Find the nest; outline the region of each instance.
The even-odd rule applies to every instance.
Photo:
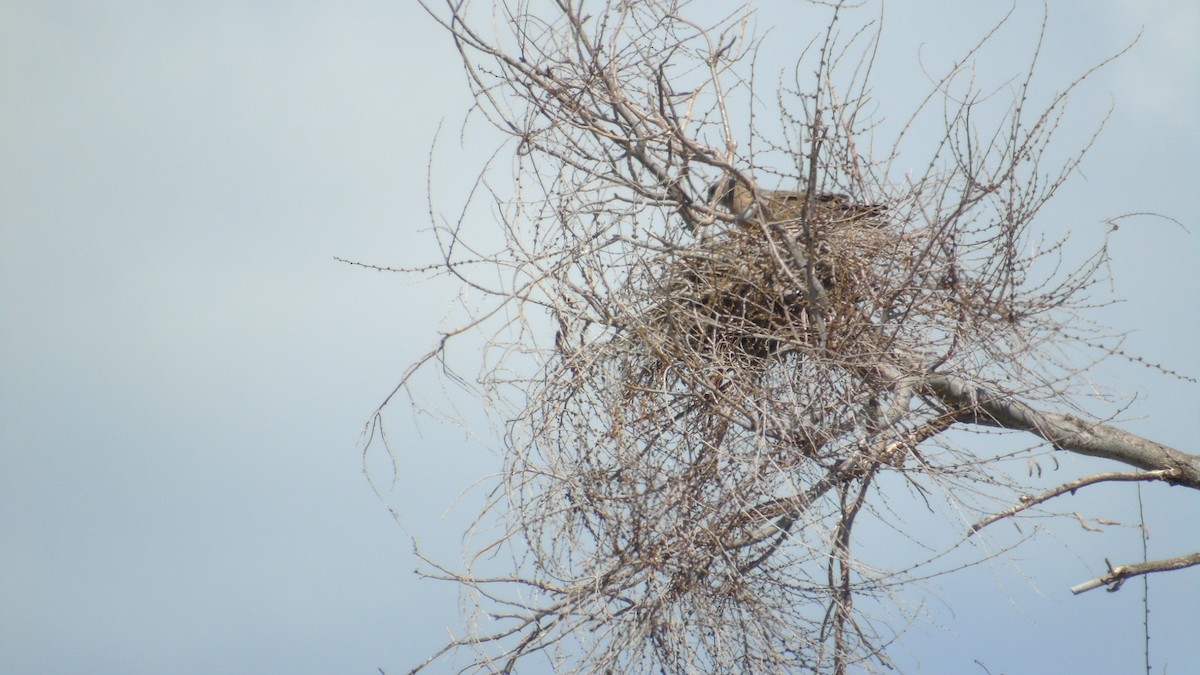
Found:
[[[895,265],[888,264],[898,252],[895,235],[875,221],[843,223],[818,234],[814,240],[812,270],[821,292],[815,295],[809,291],[807,271],[797,260],[789,245],[778,236],[767,238],[760,233],[734,229],[676,255],[664,256],[651,266],[657,283],[649,316],[650,325],[665,329],[667,340],[686,357],[723,355],[760,360],[791,351],[803,351],[821,344],[820,324],[825,324],[824,347],[839,352],[864,341],[872,299],[878,294],[882,274]],[[802,256],[810,250],[802,235],[788,235]],[[812,298],[818,299],[819,307],[813,307]]]

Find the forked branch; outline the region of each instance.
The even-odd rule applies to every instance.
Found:
[[[1108,590],[1112,592],[1120,589],[1126,579],[1137,576],[1158,572],[1179,570],[1194,566],[1200,565],[1200,551],[1174,558],[1118,566],[1114,567],[1109,563],[1109,572],[1102,576],[1075,586],[1071,588],[1072,593],[1076,595],[1105,585],[1109,586]]]

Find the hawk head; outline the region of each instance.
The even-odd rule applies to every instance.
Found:
[[[737,218],[738,221],[747,221],[751,219],[756,205],[753,191],[733,173],[728,174],[710,184],[706,190],[707,202],[711,205],[718,204]]]

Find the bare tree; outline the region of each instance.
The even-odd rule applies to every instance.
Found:
[[[886,648],[899,631],[867,610],[928,570],[943,550],[902,570],[886,570],[857,554],[854,526],[868,518],[886,522],[896,493],[977,516],[963,540],[989,524],[1100,481],[1160,481],[1200,490],[1200,458],[1131,434],[1085,414],[1077,386],[1086,367],[1116,352],[1120,337],[1086,318],[1106,271],[1107,250],[1072,263],[1059,241],[1044,241],[1031,226],[1039,211],[1075,170],[1089,144],[1053,163],[1048,152],[1075,81],[1045,105],[1030,109],[1031,62],[1000,110],[969,76],[974,50],[930,85],[929,95],[885,152],[874,155],[871,81],[878,30],[870,19],[851,26],[840,3],[829,6],[825,28],[799,40],[789,68],[768,77],[747,7],[717,18],[675,0],[473,4],[465,0],[425,8],[456,42],[480,114],[511,138],[512,185],[499,187],[481,177],[473,198],[493,198],[496,228],[476,235],[463,221],[434,224],[445,255],[436,270],[460,279],[479,299],[471,319],[408,369],[396,392],[421,368],[439,361],[448,342],[478,330],[487,340],[481,395],[502,426],[506,458],[501,482],[479,519],[497,518],[504,526],[462,572],[428,564],[471,592],[476,611],[493,619],[431,657],[470,647],[480,669],[508,672],[534,654],[589,672],[769,672],[888,667]],[[1106,458],[1135,470],[1079,478],[1036,496],[1003,467],[1015,455],[1034,463],[1057,451]],[[1031,434],[1036,448],[990,456],[955,441],[957,429],[994,428]],[[946,133],[918,159],[901,152],[916,123],[938,114]],[[1115,567],[1094,586],[1200,562],[1195,555]],[[897,177],[900,158],[924,172]],[[489,577],[500,551],[512,556]],[[383,406],[367,431],[375,439]]]

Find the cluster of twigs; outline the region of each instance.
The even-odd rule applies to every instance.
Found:
[[[1008,485],[986,460],[939,445],[945,431],[960,423],[1020,429],[1054,445],[1157,469],[1186,465],[1188,456],[1161,446],[1097,445],[1112,429],[1028,407],[1026,400],[1064,400],[1075,365],[1055,360],[1047,348],[1089,328],[1068,318],[1092,301],[1087,291],[1104,270],[1104,251],[1070,271],[1056,269],[1061,243],[1030,240],[1029,223],[1075,167],[1079,154],[1049,174],[1037,164],[1062,114],[1063,96],[1031,115],[1023,91],[986,143],[971,122],[971,98],[955,111],[924,175],[897,186],[886,179],[888,167],[858,155],[867,56],[855,63],[845,90],[831,76],[869,31],[839,43],[836,10],[813,50],[813,91],[780,92],[780,118],[801,120],[802,139],[780,143],[752,123],[745,143],[767,144],[763,154],[738,154],[738,100],[760,119],[754,81],[735,68],[755,52],[744,15],[687,20],[685,2],[584,3],[561,0],[551,12],[497,3],[493,36],[465,2],[430,11],[457,41],[482,113],[516,140],[516,194],[500,200],[502,251],[466,262],[454,256],[468,246],[461,223],[440,229],[447,252],[443,267],[496,304],[469,325],[478,326],[501,313],[517,317],[518,335],[554,333],[553,343],[492,344],[508,358],[480,378],[494,401],[508,396],[504,482],[487,508],[506,522],[502,536],[479,552],[513,551],[512,572],[498,576],[443,570],[440,575],[466,585],[500,628],[476,630],[446,647],[477,647],[479,667],[508,672],[527,656],[548,653],[556,668],[597,672],[844,672],[852,662],[888,664],[883,648],[893,634],[855,611],[854,598],[884,594],[895,580],[853,556],[853,526],[872,501],[875,477],[888,470],[942,484]],[[792,159],[775,173],[801,207],[783,219],[768,218],[765,155]],[[830,189],[877,208],[861,220],[824,221],[816,206]],[[739,184],[751,188],[761,208],[733,212],[708,185]],[[1200,461],[1155,479],[1200,485]],[[485,286],[466,268],[481,265],[506,272],[500,285]],[[439,358],[449,333],[420,364]],[[944,94],[959,68],[933,87]],[[529,315],[548,312],[549,326]]]
[[[935,474],[940,468],[915,454],[918,446],[951,426],[945,406],[924,404],[894,374],[922,367],[918,355],[940,345],[943,358],[956,357],[956,342],[978,322],[1037,310],[1005,299],[986,308],[971,290],[986,285],[936,240],[946,233],[905,227],[902,208],[894,212],[815,233],[813,266],[821,291],[816,308],[802,281],[805,273],[780,237],[798,238],[796,223],[776,223],[776,230],[733,227],[693,245],[651,251],[627,242],[629,265],[604,271],[614,280],[605,286],[570,283],[570,274],[545,279],[558,303],[555,351],[536,386],[530,387],[520,435],[513,431],[507,476],[510,518],[530,545],[535,576],[570,582],[554,595],[555,629],[538,635],[603,634],[588,662],[630,664],[631,644],[646,644],[651,662],[684,672],[735,666],[750,671],[822,667],[878,653],[881,636],[851,618],[851,595],[881,590],[874,576],[850,581],[849,531],[876,471],[914,469]],[[607,330],[595,331],[599,315],[569,308],[601,308]],[[829,583],[832,569],[847,579]],[[994,326],[988,339],[1004,339]]]

